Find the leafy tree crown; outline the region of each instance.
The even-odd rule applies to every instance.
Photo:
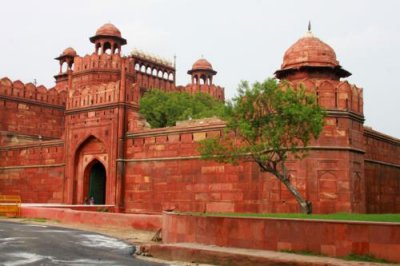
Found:
[[[227,123],[227,127],[225,135],[219,139],[206,139],[200,143],[199,151],[205,159],[212,159],[222,162],[235,163],[237,159],[245,155],[251,156],[256,162],[272,167],[280,162],[284,162],[289,152],[298,157],[305,156],[306,148],[312,138],[317,138],[323,127],[324,110],[319,106],[314,95],[306,91],[303,85],[293,89],[286,81],[279,84],[275,79],[269,79],[261,83],[257,82],[251,87],[248,82],[242,81],[238,89],[238,96],[231,102],[227,104],[222,116]]]
[[[176,121],[210,117],[219,115],[224,110],[224,104],[207,94],[202,93],[192,94],[194,95],[184,92],[166,92],[156,89],[154,89],[144,94],[140,101],[140,108],[139,112],[143,115],[151,126],[151,127],[156,128],[172,126],[176,125]]]

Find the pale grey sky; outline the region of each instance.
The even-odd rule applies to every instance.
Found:
[[[0,21],[0,77],[7,76],[14,80],[19,79],[24,82],[32,82],[35,77],[39,83],[51,88],[54,84],[53,76],[58,70],[58,63],[53,59],[69,46],[74,47],[81,56],[94,50],[88,38],[104,23],[111,22],[119,28],[129,43],[122,50],[127,55],[133,47],[171,59],[177,54],[177,85],[189,83],[189,76],[185,73],[197,59],[204,55],[218,72],[214,82],[225,87],[227,98],[232,97],[240,80],[259,81],[271,76],[280,67],[284,51],[306,32],[307,24],[311,20],[313,34],[334,48],[341,65],[352,73],[349,81],[364,89],[364,111],[367,125],[379,131],[400,138],[400,125],[398,116],[400,112],[400,89],[396,79],[400,71],[400,1],[337,0],[333,1],[289,0],[273,1],[251,0],[204,0],[200,1],[178,0],[144,0],[136,1],[76,0],[62,1],[47,0],[25,1],[15,0],[2,2]]]

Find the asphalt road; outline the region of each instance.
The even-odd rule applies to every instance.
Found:
[[[161,264],[142,261],[131,256],[134,251],[134,247],[122,241],[103,235],[89,232],[43,225],[8,222],[0,221],[0,265],[5,266],[32,265],[105,265],[109,266],[126,265],[163,265]]]

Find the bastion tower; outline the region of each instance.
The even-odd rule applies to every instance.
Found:
[[[315,211],[320,213],[333,212],[365,212],[364,150],[363,135],[363,124],[364,120],[363,109],[363,96],[362,89],[342,80],[352,74],[341,67],[334,51],[330,46],[314,36],[309,27],[309,31],[285,52],[281,68],[274,73],[279,80],[286,80],[294,87],[302,85],[310,92],[315,94],[320,105],[326,109],[327,115],[325,119],[325,125],[319,139],[311,143],[311,150],[308,158],[293,164],[296,174],[302,180],[297,180],[298,187],[314,205]]]

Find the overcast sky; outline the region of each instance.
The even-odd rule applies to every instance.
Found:
[[[227,99],[232,97],[240,80],[259,81],[271,76],[281,65],[284,52],[306,32],[308,21],[311,20],[313,34],[334,48],[341,65],[353,74],[348,80],[364,89],[364,104],[365,124],[379,131],[400,138],[400,89],[397,78],[400,72],[400,1],[347,1],[313,1],[299,0],[273,1],[251,0],[234,1],[210,0],[195,1],[173,0],[107,1],[103,0],[27,1],[2,1],[0,21],[0,77],[7,76],[14,80],[19,79],[25,83],[36,79],[38,83],[51,88],[54,84],[53,75],[59,71],[58,63],[53,59],[70,45],[81,55],[93,52],[94,48],[88,39],[104,23],[110,22],[117,26],[129,43],[122,50],[126,55],[135,47],[173,60],[173,55],[177,55],[177,85],[189,83],[187,71],[195,61],[204,55],[218,72],[214,83],[225,87]]]

